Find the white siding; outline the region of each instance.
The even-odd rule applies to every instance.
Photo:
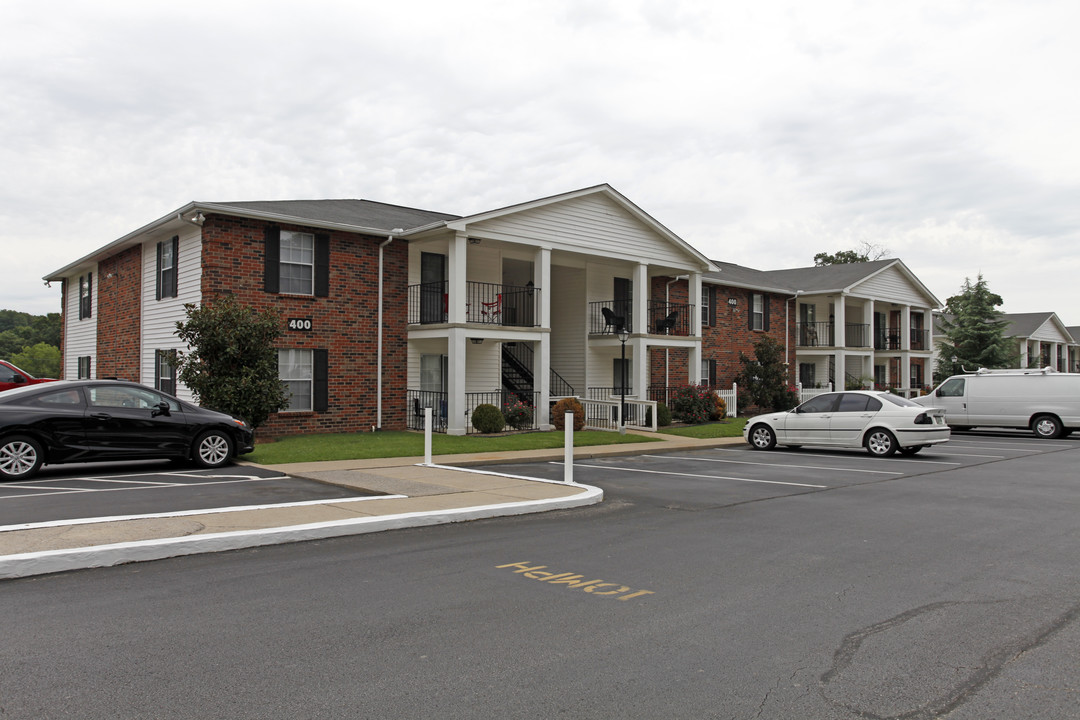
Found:
[[[483,344],[475,345],[470,342],[466,342],[466,393],[497,392],[501,390],[501,343],[491,339],[486,339]]]
[[[65,325],[64,332],[64,361],[63,378],[74,379],[78,377],[78,357],[83,356],[91,356],[90,376],[95,378],[97,367],[97,300],[100,281],[97,264],[88,270],[92,273],[91,318],[79,320],[79,274],[67,278],[66,306],[64,310]],[[83,276],[89,271],[82,271]]]
[[[583,270],[563,267],[553,268],[551,275],[551,306],[552,324],[550,340],[551,346],[550,360],[551,368],[571,384],[579,395],[584,395],[586,378],[585,357],[585,347],[587,339],[587,304],[585,296],[585,274]]]
[[[924,307],[928,307],[931,302],[896,266],[888,268],[875,276],[853,287],[851,293],[858,296],[871,298],[877,301],[883,301]]]
[[[613,200],[603,195],[589,195],[484,221],[470,226],[470,235],[484,235],[513,242],[547,246],[553,249],[588,255],[629,259],[690,269],[700,269],[700,262],[641,222]]]
[[[1048,320],[1041,325],[1031,336],[1031,340],[1038,340],[1045,343],[1051,343],[1072,344],[1072,341],[1066,338],[1052,321]]]
[[[155,375],[155,350],[184,349],[175,334],[176,322],[185,320],[184,303],[192,303],[198,305],[201,301],[201,232],[193,227],[192,232],[180,237],[177,265],[178,296],[156,300],[157,241],[145,242],[142,249],[143,266],[142,273],[141,306],[142,310],[141,329],[140,375],[142,384],[153,387]],[[189,389],[177,382],[177,395],[184,400],[194,401]]]

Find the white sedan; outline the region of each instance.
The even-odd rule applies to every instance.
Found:
[[[748,420],[743,432],[745,440],[756,450],[769,450],[778,445],[797,447],[804,445],[821,445],[856,448],[863,447],[872,455],[886,457],[898,452],[907,455],[913,455],[928,446],[949,441],[951,431],[945,422],[945,410],[938,408],[928,408],[891,393],[870,391],[849,391],[820,394],[789,411],[756,416]]]

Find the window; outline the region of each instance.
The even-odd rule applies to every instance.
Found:
[[[872,399],[871,396],[851,393],[846,393],[841,396],[840,401],[835,412],[863,412],[868,410],[869,403]],[[875,401],[878,406],[878,410],[880,407],[880,402]]]
[[[77,362],[77,379],[91,379],[91,356],[79,356]]]
[[[27,404],[41,405],[47,407],[77,406],[81,407],[83,403],[83,397],[81,392],[77,389],[65,389],[39,395],[29,400]]]
[[[92,386],[87,388],[89,395],[89,404],[94,407],[125,408],[139,410],[155,409],[162,401],[167,403],[171,411],[180,411],[179,404],[149,389],[124,386],[107,385],[103,386]]]
[[[816,377],[816,363],[799,363],[799,382],[803,387],[810,388],[815,387],[817,382]]]
[[[281,293],[313,295],[314,275],[314,238],[313,234],[287,231],[282,231],[280,242],[279,287]]]
[[[815,413],[832,412],[839,398],[839,394],[833,393],[817,395],[801,405],[797,408],[797,412],[802,413]]]
[[[88,273],[84,276],[80,276],[79,281],[79,320],[91,318],[92,304],[92,273]]]
[[[324,411],[328,409],[328,354],[326,350],[292,349],[279,349],[278,354],[279,376],[289,397],[289,405],[283,410],[296,412],[309,411]]]
[[[622,393],[625,384],[625,394],[633,394],[632,360],[628,357],[625,361],[620,358],[613,359],[613,393],[618,394]]]
[[[420,360],[420,375],[421,391],[439,393],[446,392],[448,387],[448,359],[447,355],[429,354],[422,354]]]
[[[943,383],[937,391],[937,395],[941,397],[963,397],[965,388],[965,380],[961,378],[951,378]]]
[[[155,350],[155,388],[171,395],[175,395],[176,391],[176,385],[175,368],[173,364],[175,351],[171,350]]]
[[[748,324],[749,329],[755,331],[769,331],[769,316],[768,299],[766,295],[758,293],[749,293]]]
[[[711,326],[713,323],[713,317],[711,311],[711,306],[710,297],[712,292],[712,288],[706,287],[702,287],[701,298],[701,310],[702,326]]]
[[[274,226],[267,226],[264,248],[264,291],[274,293],[283,293],[325,297],[329,295],[329,235],[285,230]]]
[[[178,293],[178,273],[177,269],[179,236],[175,236],[170,240],[157,243],[157,275],[156,296],[158,300],[169,297],[176,297]]]
[[[313,384],[313,369],[312,352],[308,350],[279,350],[279,375],[289,397],[289,403],[285,411],[308,411],[312,410]]]
[[[700,384],[711,387],[716,386],[716,363],[715,359],[704,359],[703,357],[701,364]]]
[[[17,382],[18,373],[13,369],[5,365],[0,365],[0,382],[7,383],[13,383]]]

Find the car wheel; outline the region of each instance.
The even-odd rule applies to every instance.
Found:
[[[870,431],[865,437],[864,444],[867,451],[874,456],[883,457],[887,457],[893,455],[897,450],[897,442],[894,436],[889,430],[878,428]]]
[[[1060,420],[1051,415],[1040,415],[1035,418],[1032,424],[1032,430],[1037,437],[1045,439],[1054,439],[1059,437],[1062,432],[1062,426]]]
[[[902,447],[898,448],[898,452],[903,455],[908,456],[914,456],[927,446],[909,446],[907,447]]]
[[[0,478],[7,480],[18,480],[28,478],[38,471],[44,460],[44,455],[40,444],[31,437],[17,435],[8,437],[0,442]]]
[[[774,432],[768,425],[759,424],[752,427],[749,435],[750,443],[754,449],[761,450],[770,450],[774,448],[776,444],[776,437]]]
[[[231,439],[224,431],[216,430],[211,430],[203,433],[196,439],[193,449],[193,460],[197,466],[205,468],[215,468],[223,466],[229,462],[233,454],[233,444]]]

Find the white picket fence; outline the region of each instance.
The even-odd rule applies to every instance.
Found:
[[[824,388],[803,388],[801,384],[796,384],[800,404],[818,395],[833,392],[832,383],[830,383]]]

